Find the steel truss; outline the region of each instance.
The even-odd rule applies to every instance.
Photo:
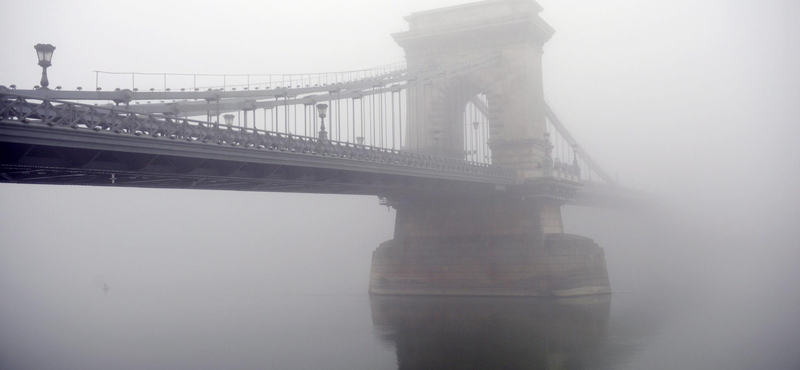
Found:
[[[497,184],[512,184],[518,181],[515,170],[499,166],[370,146],[235,126],[227,126],[201,121],[150,114],[143,114],[113,107],[102,107],[63,101],[32,98],[0,91],[0,118],[3,122],[0,126],[8,130],[24,131],[26,127],[33,129],[40,136],[52,131],[62,135],[64,127],[82,135],[77,142],[62,145],[91,147],[101,142],[128,144],[132,138],[142,139],[135,142],[148,148],[163,147],[175,148],[178,157],[183,149],[187,153],[206,152],[215,152],[222,148],[237,149],[237,154],[245,153],[259,160],[265,159],[268,152],[281,153],[282,159],[291,154],[296,165],[306,161],[310,165],[338,166],[366,171],[403,174]],[[10,135],[3,135],[0,140],[5,140]]]

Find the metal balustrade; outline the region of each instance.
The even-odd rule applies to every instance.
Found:
[[[515,170],[501,166],[427,155],[392,149],[263,130],[224,125],[185,118],[135,112],[115,107],[104,107],[59,100],[36,98],[0,90],[0,118],[4,121],[15,121],[30,125],[44,125],[52,127],[67,127],[79,130],[89,130],[125,135],[146,136],[168,140],[182,140],[204,145],[225,145],[250,150],[278,151],[300,155],[329,157],[352,161],[365,161],[467,174],[495,177],[505,183],[518,178]]]

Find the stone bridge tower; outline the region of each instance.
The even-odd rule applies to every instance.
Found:
[[[542,47],[555,31],[538,16],[542,8],[533,0],[490,0],[476,3],[417,13],[408,16],[409,30],[393,36],[405,50],[409,70],[427,70],[485,59],[475,71],[455,77],[435,79],[429,83],[410,81],[407,89],[408,149],[435,155],[464,158],[464,110],[476,93],[487,96],[492,163],[517,169],[519,184],[480,193],[439,192],[435,194],[386,194],[386,202],[397,209],[394,239],[384,243],[373,253],[370,294],[557,296],[608,293],[610,289],[603,250],[590,239],[563,233],[560,207],[581,184],[573,181],[542,176],[537,167],[544,157],[546,144],[543,139],[546,127],[542,80]]]
[[[426,84],[411,82],[407,91],[409,126],[408,137],[409,149],[462,159],[464,150],[462,116],[469,99],[478,94],[484,94],[489,101],[490,141],[493,163],[519,169],[523,177],[528,177],[544,155],[545,109],[542,79],[542,59],[543,47],[555,31],[538,16],[542,9],[536,2],[529,0],[491,0],[475,3],[415,13],[405,18],[409,24],[409,31],[393,34],[394,39],[405,50],[408,67],[411,71],[448,66],[489,56],[496,56],[498,61],[464,76]]]

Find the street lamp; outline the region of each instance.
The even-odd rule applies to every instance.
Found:
[[[581,173],[580,165],[579,163],[577,149],[578,151],[578,146],[574,144],[573,149],[573,170],[575,174],[579,177],[580,177]]]
[[[222,117],[226,120],[225,121],[226,126],[228,126],[228,129],[231,129],[233,120],[235,116],[232,114],[227,114]]]
[[[472,159],[474,160],[478,160],[477,156],[479,145],[479,137],[478,139],[479,134],[478,130],[480,123],[477,121],[473,121],[472,125],[474,129],[474,133],[473,135],[475,147],[474,148],[473,153],[476,157]]]
[[[328,134],[325,130],[324,120],[326,116],[326,113],[328,106],[327,104],[317,104],[318,114],[319,112],[319,117],[321,120],[321,124],[319,134],[319,139],[326,140],[327,140],[328,136]]]
[[[542,168],[549,169],[553,167],[554,163],[552,156],[552,152],[553,146],[550,142],[550,133],[546,132],[543,134],[544,138],[544,150],[545,148],[544,156],[542,160]]]
[[[42,67],[43,69],[41,81],[41,85],[43,89],[47,89],[49,82],[47,76],[47,68],[51,66],[51,61],[55,47],[49,44],[36,44],[34,47],[37,53],[38,61],[38,65]]]

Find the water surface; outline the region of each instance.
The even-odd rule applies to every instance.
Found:
[[[701,304],[679,304],[651,295],[631,293],[564,299],[407,297],[371,297],[367,295],[261,295],[255,291],[249,294],[187,293],[163,290],[143,291],[113,286],[107,293],[100,289],[43,293],[16,291],[5,296],[0,307],[0,363],[3,369],[224,369],[602,369],[675,368],[721,369],[757,367],[796,369],[799,357],[791,348],[798,341],[797,322],[784,322],[784,327],[753,325],[737,326],[732,314]]]

